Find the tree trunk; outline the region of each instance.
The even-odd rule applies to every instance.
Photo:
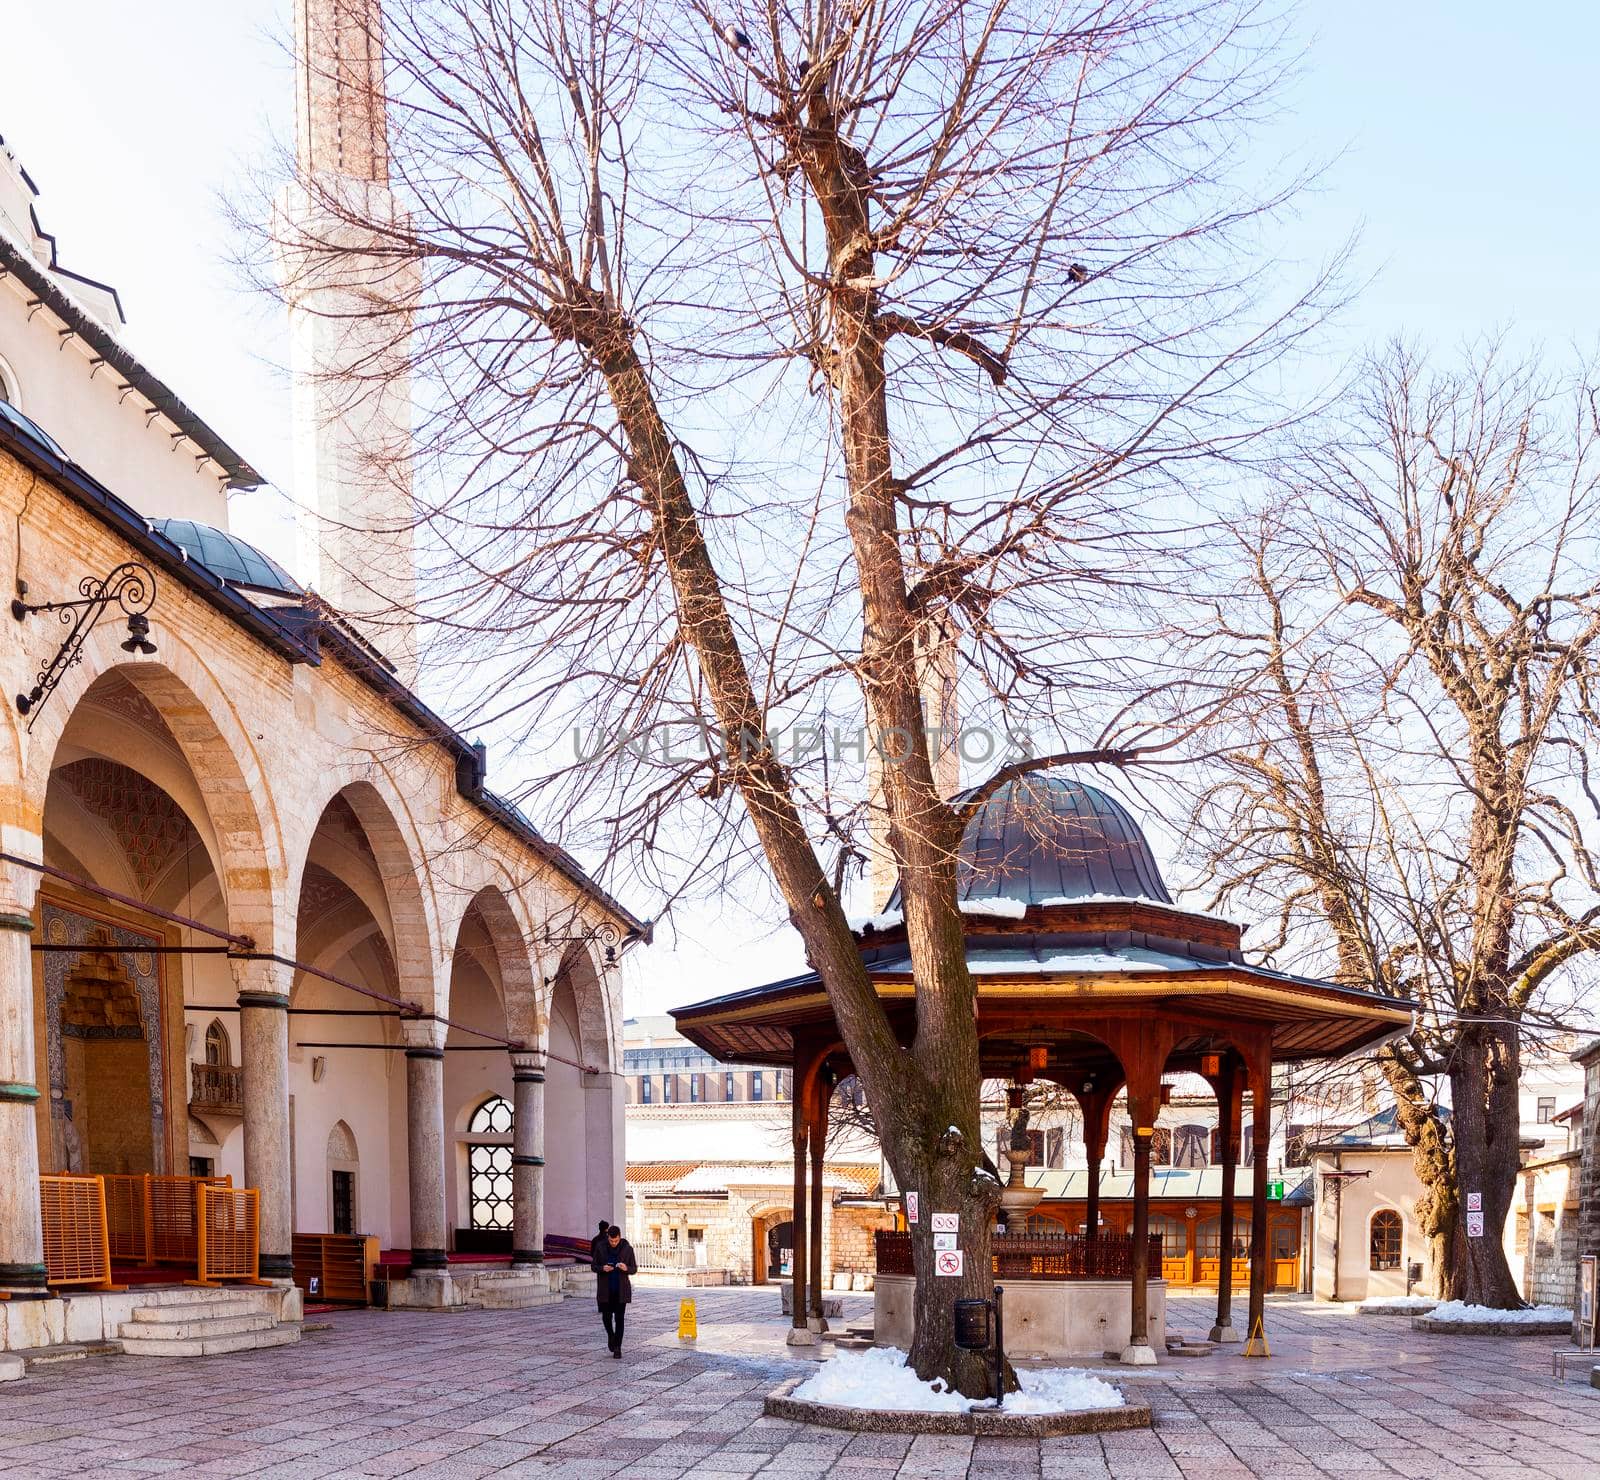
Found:
[[[1464,1027],[1451,1067],[1452,1123],[1458,1213],[1446,1248],[1444,1298],[1502,1309],[1516,1309],[1525,1305],[1506,1258],[1502,1234],[1515,1196],[1520,1159],[1517,1090],[1519,1049],[1517,1029],[1508,1025]],[[1483,1220],[1481,1236],[1471,1235],[1474,1193],[1479,1198]]]
[[[988,1355],[960,1351],[954,1343],[954,1301],[963,1298],[990,1299],[993,1293],[991,1234],[1001,1186],[977,1164],[976,1143],[944,1131],[933,1143],[934,1154],[905,1186],[919,1192],[919,1220],[911,1228],[916,1287],[914,1297],[915,1331],[908,1364],[925,1380],[942,1378],[970,1398],[992,1394],[992,1367]],[[933,1226],[933,1213],[955,1213],[960,1221],[956,1243],[963,1258],[960,1275],[940,1275]],[[956,1107],[930,1103],[926,1117],[931,1125]],[[1008,1362],[1004,1375],[1006,1391],[1013,1391],[1018,1384]]]

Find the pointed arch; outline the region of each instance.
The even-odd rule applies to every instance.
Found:
[[[160,660],[126,661],[114,643],[115,630],[104,626],[90,636],[79,663],[71,667],[26,736],[27,756],[21,804],[23,830],[42,841],[45,804],[50,777],[65,730],[95,686],[114,673],[127,681],[156,712],[177,745],[198,790],[221,884],[229,930],[254,938],[259,949],[281,949],[285,871],[281,831],[253,743],[221,684],[189,646],[171,629],[162,629]]]
[[[315,835],[336,803],[345,803],[354,814],[375,861],[392,925],[392,938],[388,940],[401,994],[430,1011],[446,1010],[438,968],[437,931],[430,889],[424,889],[423,853],[407,820],[406,810],[381,769],[375,768],[359,780],[346,780],[328,791],[298,852],[288,883],[297,906]]]

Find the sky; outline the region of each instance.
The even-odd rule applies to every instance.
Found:
[[[1320,348],[1324,366],[1398,334],[1446,352],[1497,333],[1559,357],[1600,344],[1600,193],[1594,189],[1595,120],[1591,63],[1600,50],[1600,8],[1563,2],[1525,11],[1501,3],[1322,3],[1301,7],[1293,25],[1300,61],[1279,117],[1257,139],[1262,164],[1313,159],[1326,165],[1276,244],[1288,272],[1308,272],[1357,233],[1353,275],[1362,288]],[[126,312],[128,345],[276,486],[233,496],[232,527],[292,565],[286,340],[281,310],[243,284],[223,201],[248,198],[247,182],[292,131],[291,71],[287,45],[293,0],[166,0],[140,7],[100,0],[10,6],[0,56],[0,132],[42,192],[36,206],[67,267],[116,286]],[[679,939],[629,963],[628,1009],[654,1012],[798,969],[796,942],[765,910],[730,901],[679,921]]]

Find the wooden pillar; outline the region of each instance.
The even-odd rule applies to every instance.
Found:
[[[1100,1210],[1100,1189],[1112,1104],[1122,1080],[1118,1077],[1102,1083],[1092,1083],[1086,1088],[1074,1088],[1073,1093],[1078,1102],[1083,1119],[1088,1168],[1085,1226],[1085,1239],[1091,1241],[1098,1238]]]
[[[1128,1095],[1128,1112],[1133,1118],[1133,1277],[1131,1281],[1128,1343],[1121,1360],[1134,1366],[1155,1366],[1155,1350],[1150,1343],[1150,1144],[1155,1138],[1155,1117],[1160,1101],[1156,1096],[1134,1098]]]
[[[1241,1125],[1242,1098],[1244,1077],[1242,1067],[1231,1054],[1223,1060],[1218,1075],[1210,1080],[1217,1097],[1222,1186],[1219,1225],[1219,1265],[1216,1318],[1208,1339],[1221,1344],[1239,1341],[1231,1319],[1236,1182]]]
[[[1119,1360],[1128,1365],[1156,1365],[1157,1359],[1148,1304],[1149,1258],[1149,1183],[1152,1142],[1160,1105],[1161,1076],[1172,1044],[1174,1027],[1155,1016],[1105,1020],[1090,1029],[1110,1047],[1120,1062],[1126,1086],[1128,1111],[1133,1123],[1134,1161],[1134,1194],[1130,1294],[1130,1338]],[[1155,1340],[1164,1346],[1164,1327],[1155,1334]]]
[[[809,1328],[807,1310],[807,1273],[809,1250],[807,1235],[807,1196],[806,1167],[810,1120],[807,1110],[806,1082],[809,1064],[799,1041],[795,1045],[791,1086],[793,1168],[794,1177],[791,1216],[794,1242],[791,1266],[791,1292],[792,1324],[786,1342],[791,1345],[809,1345],[818,1342],[818,1335]]]
[[[809,1288],[810,1329],[818,1334],[829,1330],[823,1309],[824,1215],[824,1171],[829,1089],[827,1074],[820,1069],[815,1076],[810,1119],[811,1175],[809,1226],[810,1235]]]
[[[1267,1188],[1271,1124],[1271,1056],[1269,1047],[1252,1059],[1250,1070],[1250,1087],[1252,1099],[1252,1239],[1247,1340],[1259,1331],[1264,1335],[1264,1305],[1269,1265]]]

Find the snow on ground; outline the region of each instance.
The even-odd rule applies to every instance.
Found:
[[[840,1352],[819,1367],[815,1374],[793,1391],[792,1397],[829,1406],[923,1412],[963,1412],[992,1406],[992,1400],[975,1400],[945,1389],[940,1382],[923,1383],[906,1364],[906,1353],[897,1348],[877,1348]],[[1048,1413],[1120,1407],[1126,1402],[1118,1389],[1089,1373],[1075,1369],[1017,1370],[1022,1391],[1008,1395],[1001,1406],[1008,1413]]]
[[[1402,1312],[1417,1313],[1433,1310],[1438,1304],[1437,1298],[1422,1296],[1393,1296],[1367,1299],[1360,1302],[1357,1308],[1361,1313],[1398,1313]]]
[[[1535,1306],[1518,1310],[1506,1310],[1452,1301],[1436,1305],[1429,1315],[1429,1319],[1449,1323],[1487,1323],[1512,1325],[1536,1322],[1571,1321],[1573,1313],[1571,1309],[1551,1306]]]

